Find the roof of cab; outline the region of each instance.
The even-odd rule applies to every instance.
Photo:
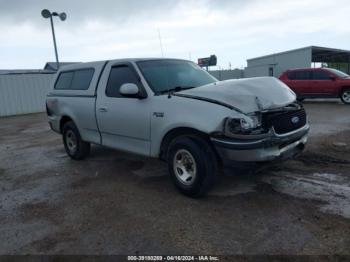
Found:
[[[120,63],[127,62],[138,62],[143,61],[162,60],[173,60],[186,61],[190,61],[185,59],[171,58],[163,58],[155,57],[153,58],[123,58],[119,59],[103,60],[99,61],[85,62],[77,63],[69,65],[64,66],[64,68],[60,68],[59,72],[60,71],[66,71],[83,68],[93,67],[93,66],[102,64],[108,62],[113,62],[117,63],[122,62]]]

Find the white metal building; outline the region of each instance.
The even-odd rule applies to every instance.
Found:
[[[0,117],[21,114],[40,112],[45,111],[45,105],[46,95],[55,72],[46,72],[38,70],[11,70],[0,72]]]

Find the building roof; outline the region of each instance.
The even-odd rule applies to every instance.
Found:
[[[311,51],[312,57],[312,62],[338,62],[336,63],[344,62],[348,63],[350,60],[350,51],[346,50],[332,48],[316,46],[306,46],[308,47],[304,47],[296,49],[286,51],[272,54],[258,57],[254,58],[247,59],[247,61],[257,60],[258,59],[276,56],[278,55],[296,52],[309,49]]]
[[[19,74],[49,74],[56,73],[56,62],[47,62],[44,67],[43,69],[1,69],[0,71],[0,75]],[[61,67],[69,65],[79,63],[77,62],[60,62],[59,65]]]
[[[22,74],[51,74],[56,72],[50,70],[32,69],[19,69],[21,70],[15,69],[11,69],[9,70],[0,70],[0,75],[5,75]]]

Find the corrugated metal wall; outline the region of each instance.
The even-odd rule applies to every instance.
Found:
[[[218,70],[208,71],[210,74],[216,78],[221,81],[221,80],[236,79],[243,78],[244,76],[244,71],[240,69],[235,69],[231,70]]]
[[[33,113],[37,112],[41,112],[45,111],[45,103],[46,95],[50,86],[52,80],[55,74],[9,74],[7,75],[0,75],[0,117],[21,114]]]

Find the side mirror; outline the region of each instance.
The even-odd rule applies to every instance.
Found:
[[[126,83],[121,86],[119,91],[121,95],[126,96],[124,97],[137,98],[145,98],[145,95],[141,93],[139,88],[136,84],[132,83]]]
[[[337,80],[336,79],[336,77],[334,76],[329,76],[329,79],[333,81]]]

